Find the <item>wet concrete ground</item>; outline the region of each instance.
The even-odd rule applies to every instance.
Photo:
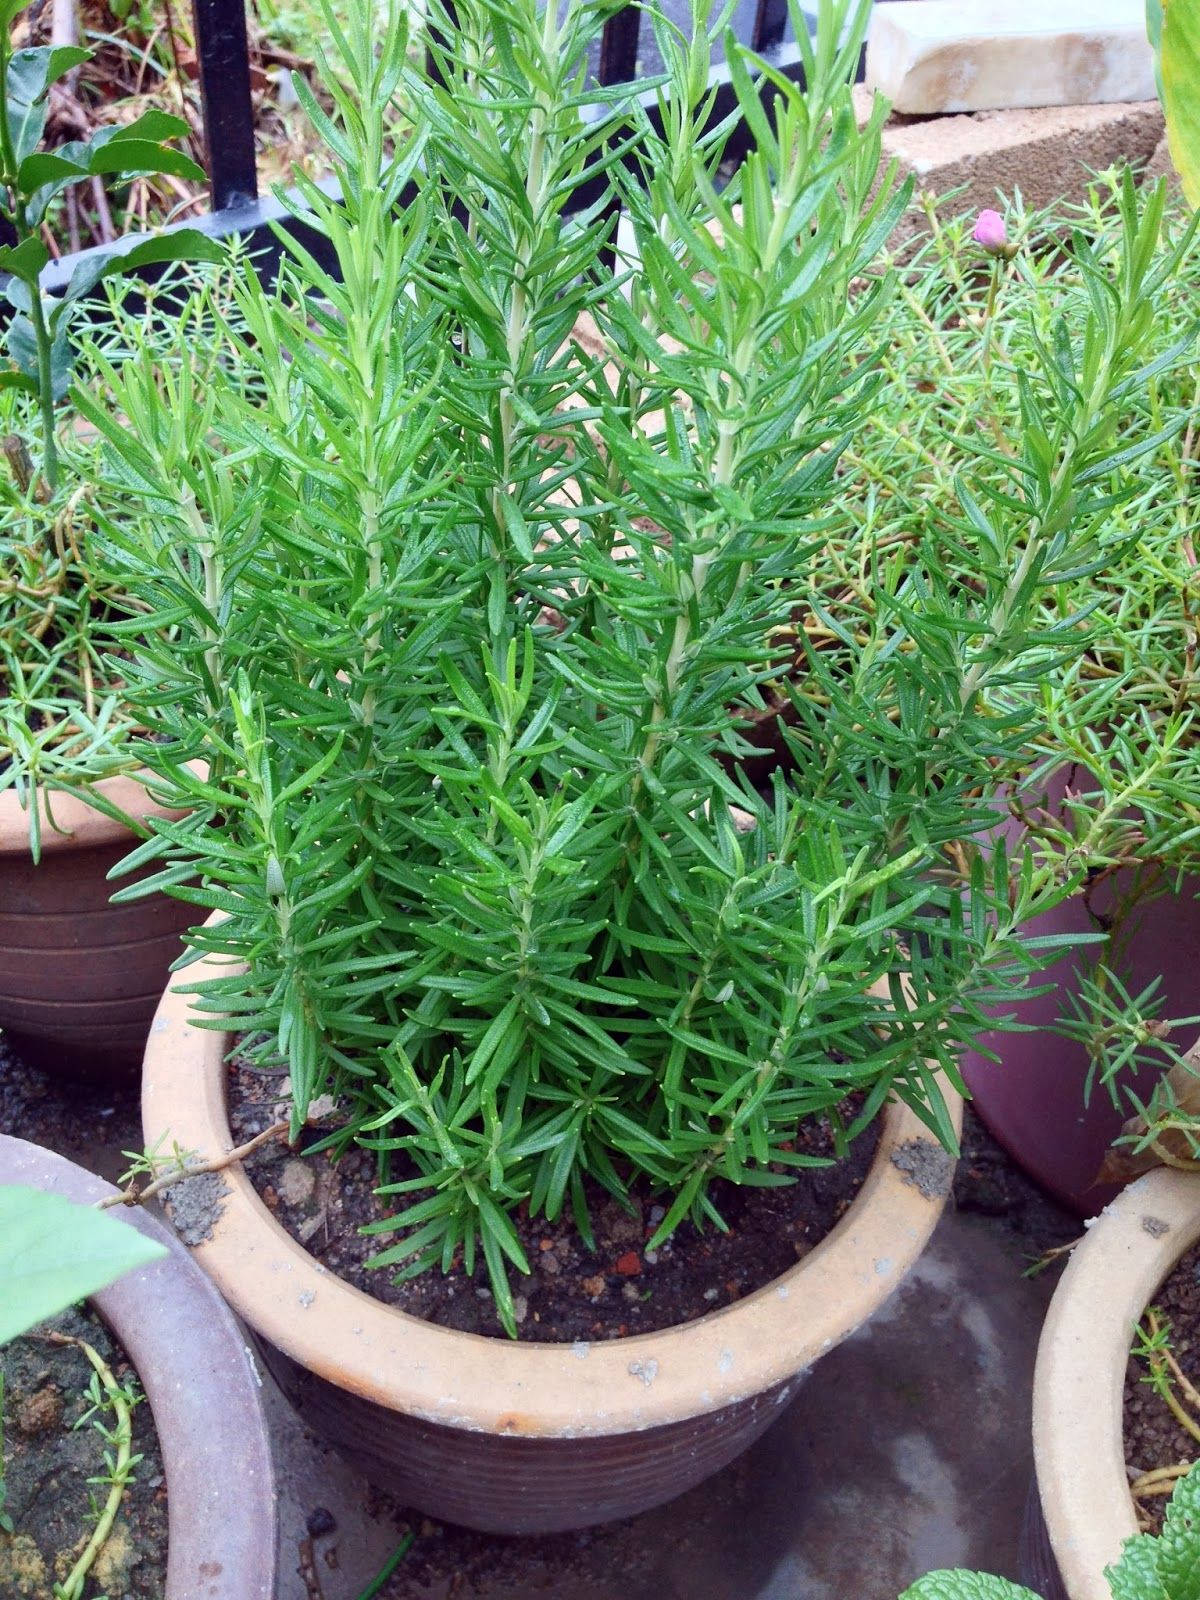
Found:
[[[487,1538],[414,1517],[369,1488],[307,1433],[266,1379],[281,1491],[281,1566],[277,1600],[357,1600],[410,1530],[415,1543],[379,1595],[387,1600],[730,1600],[889,1600],[930,1567],[962,1564],[1019,1579],[1018,1542],[1031,1472],[1030,1387],[1037,1335],[1054,1276],[1024,1277],[1030,1256],[1073,1235],[1076,1226],[1020,1178],[986,1135],[972,1126],[956,1186],[956,1200],[911,1278],[867,1327],[821,1361],[791,1407],[751,1451],[710,1482],[646,1516],[588,1532],[522,1541]],[[127,1164],[119,1152],[141,1146],[134,1096],[57,1089],[0,1049],[0,1130],[48,1144],[112,1178]]]
[[[901,1589],[931,1567],[966,1564],[1018,1579],[1018,1539],[1031,1477],[1030,1388],[1038,1329],[1052,1284],[1021,1277],[1024,1262],[1014,1241],[983,1219],[954,1214],[945,1217],[915,1274],[868,1326],[819,1364],[795,1403],[749,1453],[711,1481],[664,1508],[611,1528],[525,1544],[463,1536],[417,1520],[417,1543],[385,1593],[392,1600],[518,1600],[547,1594],[579,1600],[895,1600]],[[318,1501],[341,1519],[337,1536],[317,1542],[318,1570],[324,1550],[335,1548],[339,1569],[321,1571],[323,1600],[354,1600],[395,1542],[396,1525],[381,1506],[375,1518],[362,1518],[362,1490],[349,1473],[330,1480],[327,1463],[291,1422],[281,1432],[286,1552],[304,1536],[300,1518]],[[279,1600],[313,1600],[296,1572],[284,1570]]]

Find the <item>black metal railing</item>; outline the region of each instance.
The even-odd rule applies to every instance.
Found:
[[[274,196],[259,196],[255,154],[255,124],[245,0],[192,0],[211,203],[210,212],[183,224],[219,237],[244,236],[262,273],[270,276],[280,250],[272,225],[296,226]],[[657,62],[642,6],[630,4],[605,22],[594,69],[598,83],[608,86],[651,75]],[[734,31],[785,75],[796,79],[802,75],[801,55],[791,35],[788,0],[742,0],[733,16]],[[716,91],[711,114],[714,123],[729,115],[735,101],[724,62],[716,61],[710,79]],[[66,256],[46,268],[42,284],[51,293],[64,285],[80,256]],[[568,209],[579,209],[596,199],[585,180]],[[734,134],[728,153],[734,160],[744,153],[745,132]],[[655,96],[649,93],[645,108],[656,116]]]

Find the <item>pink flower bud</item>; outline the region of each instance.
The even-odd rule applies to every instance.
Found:
[[[974,242],[990,255],[1003,256],[1009,253],[1007,230],[1003,217],[993,209],[980,210],[972,235]]]

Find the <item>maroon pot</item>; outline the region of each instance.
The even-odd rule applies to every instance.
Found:
[[[1079,977],[1105,956],[1103,945],[1081,943],[1047,967],[1037,982],[1054,985],[1049,993],[1006,1008],[1032,1031],[983,1033],[977,1042],[1000,1058],[993,1062],[978,1051],[966,1053],[961,1066],[975,1106],[988,1128],[1025,1171],[1082,1216],[1096,1215],[1118,1191],[1118,1185],[1094,1182],[1108,1150],[1134,1110],[1126,1091],[1148,1094],[1157,1074],[1125,1072],[1118,1078],[1118,1100],[1099,1082],[1087,1092],[1089,1062],[1085,1047],[1055,1031],[1054,1022],[1074,1014],[1070,997],[1079,995]],[[1134,996],[1160,976],[1164,1019],[1200,1012],[1200,882],[1185,882],[1180,893],[1143,902],[1131,916],[1117,972]],[[1113,899],[1112,885],[1093,894],[1090,909],[1078,895],[1030,923],[1029,935],[1086,935],[1096,932]],[[1022,842],[1019,825],[1006,821],[1002,829],[1012,846]],[[1064,779],[1051,786],[1050,804],[1062,798]]]
[[[42,827],[42,856],[36,866],[29,855],[28,818],[12,790],[0,792],[0,1028],[14,1040],[25,1058],[55,1076],[133,1082],[137,1076],[148,1028],[172,964],[181,951],[180,934],[196,918],[192,907],[161,894],[114,906],[108,873],[134,846],[137,838],[127,827],[69,795],[54,795]],[[96,786],[135,819],[166,815],[134,777],[120,777]]]
[[[258,1378],[243,1335],[230,1311],[173,1233],[141,1207],[123,1213],[130,1225],[167,1247],[170,1254],[129,1274],[90,1299],[134,1364],[151,1409],[162,1451],[167,1484],[169,1539],[165,1600],[273,1600],[276,1572],[277,1518],[274,1476]],[[45,1189],[87,1205],[117,1192],[111,1186],[48,1150],[0,1135],[0,1183]]]

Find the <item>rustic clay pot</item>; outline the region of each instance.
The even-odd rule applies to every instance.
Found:
[[[58,1076],[115,1080],[136,1077],[146,1034],[173,960],[180,954],[180,933],[197,918],[192,908],[160,893],[128,904],[111,905],[108,872],[137,842],[129,829],[71,795],[55,794],[50,799],[51,820],[43,817],[41,861],[35,866],[29,854],[28,817],[11,789],[0,792],[0,1027],[26,1058]],[[129,775],[103,781],[95,787],[134,819],[172,814],[153,802],[142,784]]]
[[[1123,1385],[1135,1327],[1160,1286],[1182,1256],[1200,1237],[1200,1175],[1161,1168],[1133,1182],[1107,1207],[1075,1249],[1051,1303],[1039,1346],[1033,1396],[1034,1454],[1042,1511],[1064,1594],[1070,1600],[1112,1600],[1103,1570],[1119,1558],[1123,1541],[1139,1531],[1125,1467],[1123,1432]]]
[[[196,1248],[196,1258],[257,1336],[266,1363],[306,1419],[370,1479],[404,1502],[432,1515],[489,1532],[528,1533],[577,1528],[643,1511],[677,1496],[734,1459],[778,1416],[813,1362],[861,1324],[891,1294],[920,1253],[944,1206],[953,1162],[912,1114],[896,1104],[884,1117],[877,1157],[853,1206],[826,1239],[784,1276],[728,1308],[672,1330],[606,1342],[538,1345],[460,1333],[398,1312],[335,1278],[280,1227],[239,1166],[227,1172],[229,1193],[211,1215],[211,1235]],[[190,998],[179,990],[223,970],[209,958],[172,980],[150,1032],[143,1076],[143,1122],[148,1142],[173,1141],[212,1158],[233,1148],[225,1105],[227,1036],[191,1025]]]
[[[133,1362],[150,1407],[163,1454],[168,1496],[168,1565],[164,1600],[273,1600],[277,1559],[276,1490],[259,1380],[243,1337],[231,1313],[174,1235],[145,1210],[134,1208],[121,1213],[139,1231],[167,1246],[170,1254],[127,1275],[90,1300]],[[0,1135],[0,1183],[50,1190],[82,1203],[92,1203],[116,1192],[110,1186],[49,1150]]]

